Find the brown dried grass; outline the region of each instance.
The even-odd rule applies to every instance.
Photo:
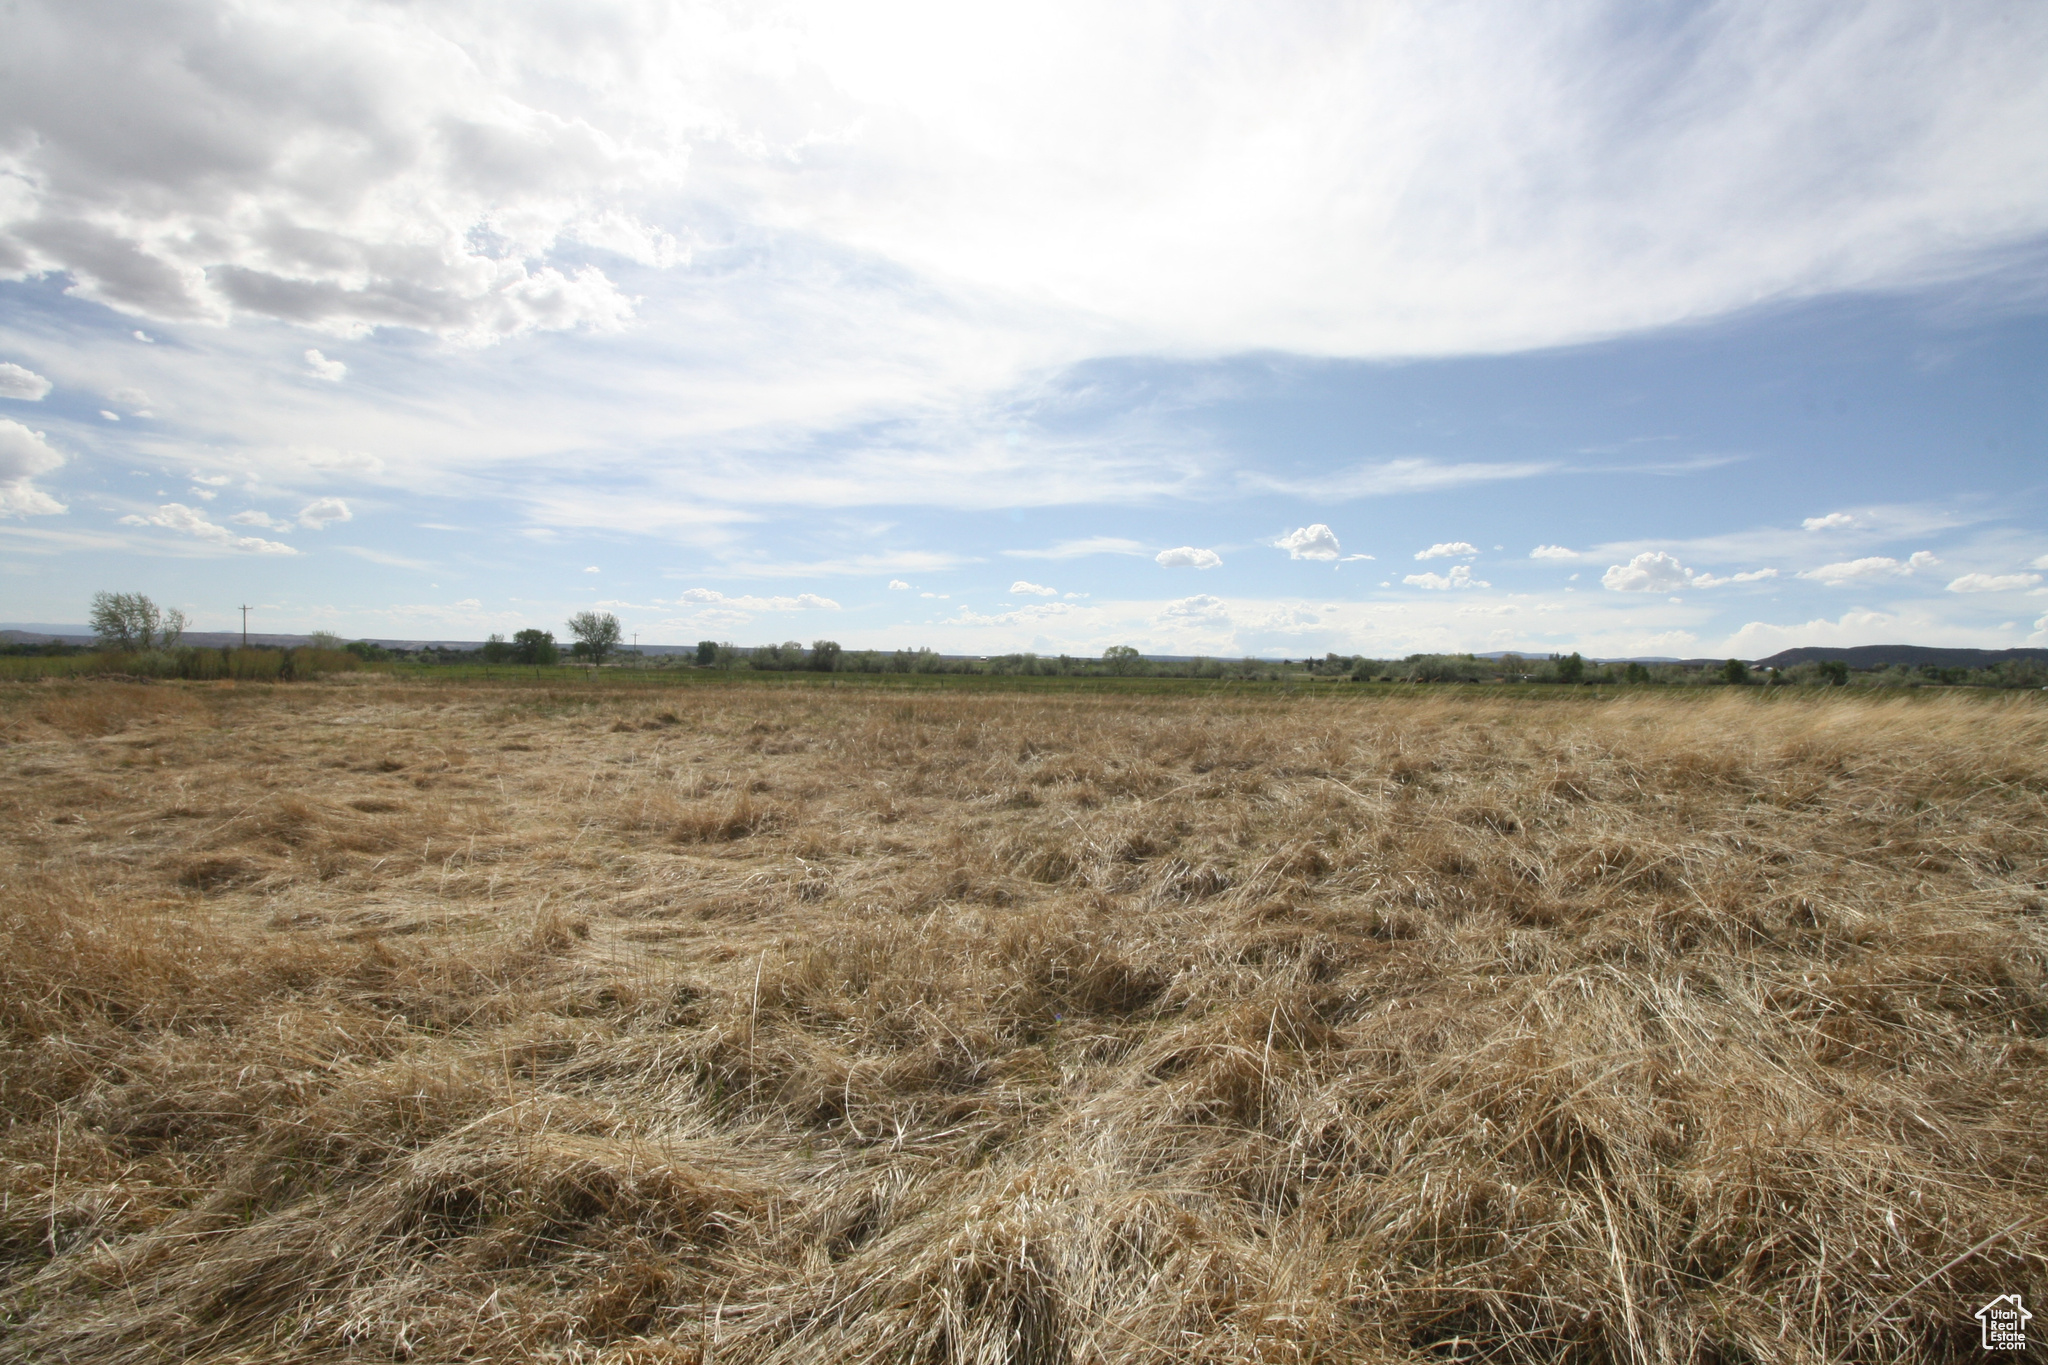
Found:
[[[598,1362],[1317,1360],[1862,1361],[1975,1357],[1973,1308],[1997,1292],[2048,1293],[2048,715],[2030,698],[1227,701],[682,691],[649,703],[597,693],[427,689],[372,682],[285,690],[70,684],[0,694],[7,867],[0,877],[3,1361],[553,1360]]]

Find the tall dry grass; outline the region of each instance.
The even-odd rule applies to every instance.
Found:
[[[626,1362],[1309,1360],[1848,1361],[1975,1358],[1974,1307],[1997,1293],[2043,1294],[2048,1233],[2048,714],[2029,698],[1238,703],[1090,698],[784,696],[743,689],[654,700],[371,684],[278,690],[70,685],[0,695],[9,867],[0,877],[0,1093],[8,1119],[0,1230],[8,1271],[1,1359],[50,1361],[548,1360]]]

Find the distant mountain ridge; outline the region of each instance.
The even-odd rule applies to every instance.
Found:
[[[1783,668],[1806,662],[1823,661],[1842,661],[1859,670],[1893,665],[1926,666],[1949,668],[1988,668],[2009,660],[2028,660],[2048,662],[2048,648],[2012,648],[2001,650],[1926,647],[1907,645],[1874,645],[1853,647],[1805,647],[1789,649],[1764,659],[1752,661],[1756,666]]]

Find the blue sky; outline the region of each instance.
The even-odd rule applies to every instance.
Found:
[[[0,620],[77,622],[96,588],[144,590],[210,629],[238,624],[361,635],[478,638],[606,606],[646,643],[834,638],[852,647],[1288,655],[1457,649],[1757,657],[1802,644],[2048,645],[2048,82],[2048,9],[2022,4],[1054,5],[985,13],[954,5],[22,3],[0,83]]]

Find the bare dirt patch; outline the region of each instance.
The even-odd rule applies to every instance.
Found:
[[[1974,1307],[2000,1293],[2048,1293],[2048,714],[2032,698],[1634,697],[1603,703],[1440,697],[1308,702],[680,689],[641,701],[594,690],[466,690],[364,682],[286,688],[61,684],[0,694],[0,1010],[6,1024],[0,1359],[749,1361],[1868,1360],[1975,1358]]]

